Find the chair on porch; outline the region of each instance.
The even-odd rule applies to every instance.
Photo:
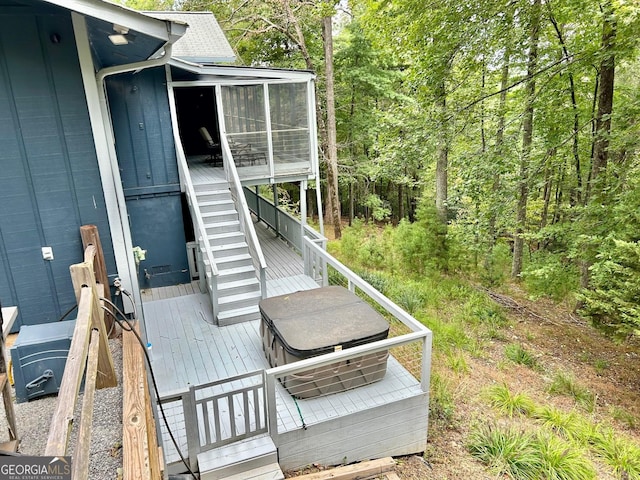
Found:
[[[199,128],[199,132],[203,140],[206,142],[209,153],[209,161],[215,165],[216,161],[222,161],[222,154],[221,147],[220,143],[214,142],[212,137],[206,127],[203,126]]]

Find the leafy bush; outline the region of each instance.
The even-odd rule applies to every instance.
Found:
[[[542,252],[536,252],[521,274],[525,287],[529,293],[535,297],[548,296],[557,301],[564,299],[578,289],[578,284],[579,274],[575,265],[564,256]]]
[[[606,327],[619,335],[626,335],[633,332],[640,334],[640,304],[638,300],[640,296],[640,242],[629,242],[614,239],[610,239],[602,245],[602,250],[597,256],[597,260],[591,268],[591,288],[582,293],[581,298],[584,303],[583,313],[590,317],[596,324]]]

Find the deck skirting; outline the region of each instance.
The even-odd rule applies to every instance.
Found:
[[[312,463],[324,465],[337,465],[384,457],[414,454],[425,450],[428,424],[428,393],[424,393],[357,412],[345,417],[339,417],[316,424],[307,426],[306,430],[300,429],[273,436],[278,452],[279,464],[283,470],[290,470],[304,467]]]

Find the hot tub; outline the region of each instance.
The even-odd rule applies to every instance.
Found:
[[[345,349],[388,338],[389,323],[364,301],[348,290],[337,286],[331,286],[264,299],[260,302],[262,346],[271,367],[284,365],[307,358]],[[383,378],[386,372],[388,351],[381,351],[287,376],[281,380],[285,388],[296,398],[307,398],[339,392],[375,382]]]

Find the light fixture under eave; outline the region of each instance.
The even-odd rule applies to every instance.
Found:
[[[108,36],[109,40],[115,45],[125,45],[129,43],[126,36],[129,32],[128,28],[120,25],[114,24],[113,26],[114,34]]]
[[[108,36],[109,40],[115,45],[125,45],[129,43],[125,35],[121,34],[113,34]]]

